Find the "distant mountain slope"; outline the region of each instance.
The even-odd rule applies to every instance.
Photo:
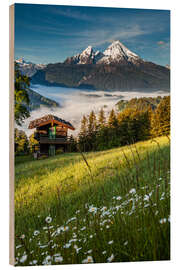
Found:
[[[170,72],[169,68],[155,64],[156,63],[149,62],[142,59],[136,54],[127,48],[119,41],[114,41],[103,53],[98,51],[95,52],[91,46],[88,46],[83,52],[71,57],[69,57],[62,63],[49,64],[40,70],[36,70],[36,72],[32,77],[32,83],[51,84],[57,84],[68,87],[87,88],[105,90],[129,90],[127,91],[136,90],[161,90],[170,91]]]
[[[143,110],[147,110],[148,108],[152,108],[150,109],[155,110],[159,103],[161,102],[162,98],[163,97],[159,96],[157,97],[150,97],[134,98],[128,101],[129,100],[121,100],[117,102],[116,107],[119,111],[123,111],[123,110],[128,108],[130,109],[135,108],[133,109]]]
[[[21,58],[14,61],[18,64],[19,68],[19,69],[23,75],[25,75],[29,77],[33,76],[38,70],[41,70],[45,68],[47,66],[43,64],[35,64],[31,62],[27,62],[22,58]]]
[[[29,88],[28,93],[30,101],[30,103],[28,107],[31,111],[39,108],[42,106],[49,107],[60,107],[60,105],[56,102],[50,99],[45,97],[30,89]]]

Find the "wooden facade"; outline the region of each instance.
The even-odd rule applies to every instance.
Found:
[[[56,116],[52,115],[47,115],[40,118],[31,121],[28,128],[31,129],[37,128],[36,129],[34,136],[34,138],[38,141],[39,145],[39,152],[42,156],[42,154],[49,155],[55,155],[55,154],[58,149],[62,149],[65,152],[67,149],[67,145],[69,144],[68,137],[68,129],[75,130],[75,129],[72,125],[72,124]]]

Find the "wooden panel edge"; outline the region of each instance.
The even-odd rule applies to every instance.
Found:
[[[9,7],[9,263],[12,265],[16,264],[15,263],[15,257],[14,250],[15,246],[14,221],[14,24],[15,9],[14,4],[10,6]]]

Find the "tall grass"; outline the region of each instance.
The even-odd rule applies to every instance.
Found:
[[[66,154],[44,160],[23,163],[16,166],[15,208],[16,212],[15,222],[16,236],[16,265],[64,264],[96,262],[114,262],[129,261],[170,260],[170,177],[169,142],[167,138],[162,137],[155,140],[138,143],[133,145],[95,153]]]

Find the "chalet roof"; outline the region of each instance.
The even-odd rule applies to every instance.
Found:
[[[60,124],[67,127],[68,128],[73,130],[75,129],[70,122],[68,122],[56,116],[49,114],[50,115],[46,115],[40,118],[34,120],[30,122],[28,128],[31,129],[41,126],[51,123],[52,123],[52,122],[57,124],[60,125]]]

